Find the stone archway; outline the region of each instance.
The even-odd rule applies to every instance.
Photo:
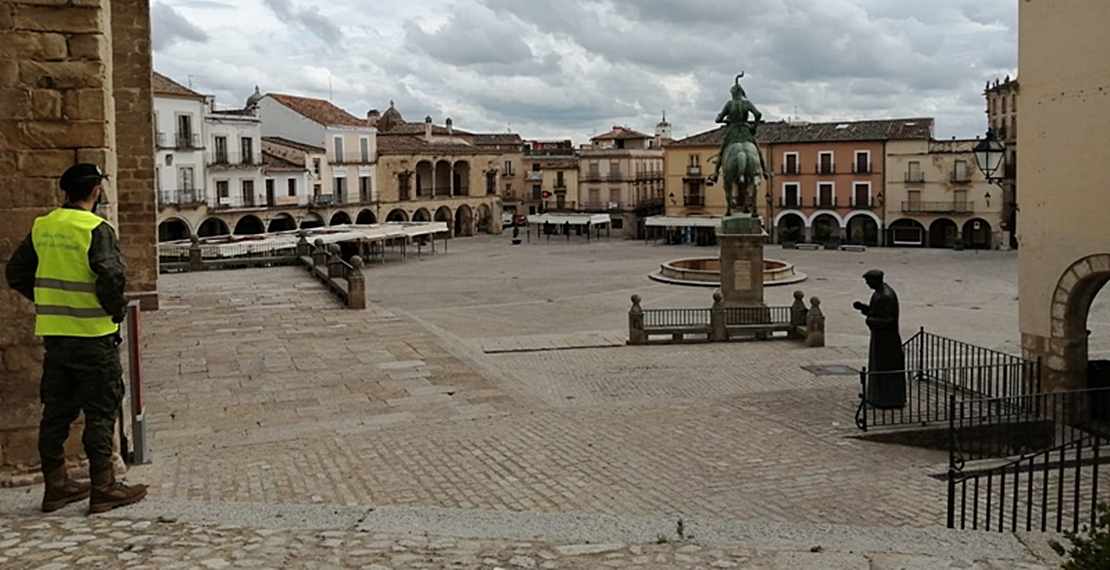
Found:
[[[224,220],[213,217],[205,219],[197,230],[198,237],[212,237],[226,235],[231,233],[229,226]]]
[[[412,217],[412,221],[417,222],[428,222],[432,220],[431,215],[426,208],[421,208],[414,212]]]
[[[400,209],[395,209],[390,211],[386,219],[387,222],[408,222],[408,214],[404,210]]]
[[[1051,316],[1051,337],[1044,352],[1048,357],[1045,363],[1045,392],[1060,389],[1080,389],[1086,387],[1088,355],[1087,320],[1091,305],[1098,293],[1110,280],[1110,254],[1096,254],[1081,259],[1070,266],[1058,281],[1053,294]]]
[[[792,212],[787,212],[778,216],[776,223],[778,238],[778,243],[796,243],[805,239],[805,222],[804,217],[800,214]]]
[[[298,226],[292,216],[286,213],[282,213],[270,220],[266,232],[271,233],[296,230]]]
[[[345,211],[336,211],[332,216],[328,224],[330,226],[343,225],[347,225],[351,224],[351,218],[349,214]]]
[[[175,241],[189,239],[192,233],[186,221],[175,217],[169,218],[161,222],[158,226],[158,242]]]
[[[259,217],[252,215],[245,215],[236,222],[234,230],[234,235],[250,235],[265,233],[265,226]]]
[[[300,224],[300,229],[309,229],[323,227],[324,223],[323,218],[317,213],[313,212],[307,214],[302,220]]]
[[[477,231],[488,233],[493,233],[493,218],[489,206],[483,203],[478,206]]]
[[[454,235],[458,237],[465,237],[474,235],[472,219],[472,212],[469,206],[462,204],[455,212]]]
[[[435,212],[434,217],[434,221],[438,222],[442,222],[446,224],[448,233],[448,237],[454,237],[453,226],[453,216],[451,210],[446,206],[440,206]]]
[[[368,209],[362,209],[357,215],[356,220],[356,224],[363,225],[368,225],[377,223],[377,219],[374,212]]]

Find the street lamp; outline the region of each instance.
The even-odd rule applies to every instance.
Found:
[[[988,130],[984,139],[981,139],[973,149],[974,156],[978,167],[988,181],[1000,186],[1002,186],[1003,176],[995,176],[1004,161],[1005,149],[1003,143],[996,138],[992,130]]]

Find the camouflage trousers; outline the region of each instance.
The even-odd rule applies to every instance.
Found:
[[[86,417],[82,442],[92,470],[103,467],[111,463],[113,433],[124,394],[118,334],[102,337],[88,338],[66,337],[44,337],[44,344],[46,349],[43,374],[40,389],[40,397],[44,406],[38,441],[40,458],[45,471],[64,463],[64,444],[69,434],[71,425],[82,411]]]

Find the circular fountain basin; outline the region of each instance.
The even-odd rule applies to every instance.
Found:
[[[651,279],[670,284],[694,286],[720,287],[720,259],[715,257],[703,257],[701,258],[686,258],[669,261],[660,265],[660,271],[648,275]],[[806,279],[806,275],[795,270],[795,265],[783,261],[771,259],[763,259],[763,283],[765,287],[797,283]]]

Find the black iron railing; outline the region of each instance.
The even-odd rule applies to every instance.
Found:
[[[787,323],[791,323],[791,307],[785,306],[780,306],[776,307],[747,307],[725,308],[725,321],[727,325],[749,324],[766,324]]]
[[[874,381],[889,381],[891,372],[873,372],[863,369],[860,373],[861,386],[860,401],[856,416],[856,426],[865,431],[872,427],[923,424],[948,420],[949,397],[954,395],[961,399],[1013,397],[1039,393],[1041,389],[1041,360],[1030,360],[991,349],[928,333],[923,328],[903,344],[906,366],[904,374],[906,401],[904,407],[897,409],[884,409],[873,406],[867,399],[868,385]]]
[[[947,527],[1001,532],[1030,531],[1079,531],[1081,525],[1094,524],[1098,511],[1100,466],[1109,459],[1100,449],[1107,441],[1099,435],[1091,435],[993,468],[977,471],[961,472],[958,465],[950,465],[947,477]]]
[[[959,399],[952,395],[949,402],[949,419],[951,463],[961,468],[966,460],[1013,456],[1037,452],[1092,435],[1110,436],[1110,388],[1087,389],[988,398]]]

